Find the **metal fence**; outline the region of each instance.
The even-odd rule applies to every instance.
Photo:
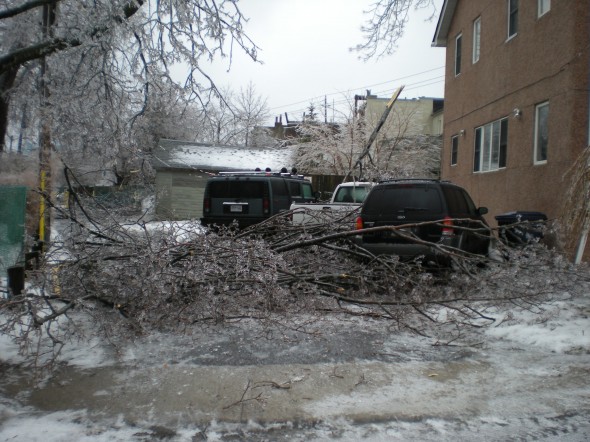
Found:
[[[23,186],[0,186],[0,275],[5,275],[8,268],[20,262],[24,261],[25,217],[27,188]]]

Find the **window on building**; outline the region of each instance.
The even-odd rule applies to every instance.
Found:
[[[538,104],[535,109],[535,121],[534,154],[534,162],[537,164],[547,162],[548,138],[548,125],[549,103],[544,101],[544,103]]]
[[[451,138],[451,166],[453,166],[457,164],[458,156],[458,145],[459,137],[456,135]]]
[[[518,30],[518,0],[508,0],[508,38],[510,38],[517,34]]]
[[[538,0],[538,17],[540,17],[547,13],[550,10],[551,6],[551,0]]]
[[[473,42],[472,63],[478,63],[480,56],[480,50],[481,28],[481,16],[474,21],[473,28]]]
[[[458,76],[461,72],[461,63],[462,41],[462,35],[460,34],[456,37],[455,46],[455,76]]]
[[[508,119],[504,118],[477,128],[475,132],[474,157],[474,172],[483,172],[496,170],[506,167],[506,162],[508,134]]]

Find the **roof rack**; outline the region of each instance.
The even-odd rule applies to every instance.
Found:
[[[288,172],[278,172],[256,171],[225,171],[217,173],[220,176],[272,176],[290,178],[300,179],[304,179],[304,175],[296,174],[292,174]]]
[[[379,180],[380,185],[381,183],[402,182],[426,182],[447,183],[451,183],[450,181],[446,180],[437,179],[425,178],[397,178],[393,179],[388,179],[380,181]]]

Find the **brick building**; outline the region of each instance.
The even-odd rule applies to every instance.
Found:
[[[552,219],[559,219],[569,183],[564,177],[584,149],[589,146],[590,128],[589,110],[590,58],[590,1],[583,0],[444,0],[432,45],[446,48],[445,116],[441,176],[467,188],[477,204],[490,208],[489,222],[494,223],[493,215],[515,210],[543,211]]]

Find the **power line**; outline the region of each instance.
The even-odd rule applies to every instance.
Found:
[[[407,84],[404,88],[404,92],[421,88],[422,87],[429,86],[435,84],[444,83],[445,76],[444,75],[430,78],[414,83]],[[382,94],[387,96],[391,94],[395,89],[394,87],[393,89],[389,89],[378,91],[373,94],[377,95]]]
[[[362,90],[394,82],[398,82],[405,79],[416,77],[420,75],[444,68],[444,66],[438,67],[423,71],[418,73],[412,74],[394,79],[379,83],[348,89],[351,90]],[[305,103],[307,104],[318,100],[322,100],[326,97],[334,95],[338,95],[343,92],[333,92],[324,94],[304,100],[280,106],[276,106],[268,110],[271,111],[278,109],[283,109],[292,106],[299,105]]]
[[[443,83],[446,76],[442,75],[440,76],[432,77],[416,82],[405,85],[404,91],[408,91],[436,84]],[[283,111],[288,114],[295,115],[299,115],[308,110],[308,107],[297,107],[299,108]],[[385,89],[374,92],[376,96],[382,95],[384,98],[388,98],[396,88],[389,89]],[[341,105],[350,104],[349,98],[343,98],[332,102],[333,103],[328,107],[336,107]],[[313,103],[313,101],[302,101],[293,104],[307,103],[305,104]],[[325,96],[318,96],[315,101],[321,100],[323,102]],[[392,80],[387,82],[379,83],[380,85],[399,80]],[[411,75],[403,78],[410,78],[418,75]],[[433,69],[425,72],[431,72]]]

